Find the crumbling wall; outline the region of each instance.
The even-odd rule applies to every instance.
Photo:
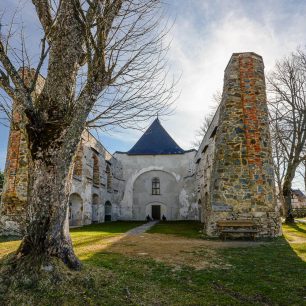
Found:
[[[202,207],[207,216],[206,230],[209,235],[218,235],[216,224],[217,220],[231,219],[252,219],[258,224],[260,232],[257,236],[266,237],[277,236],[280,232],[280,220],[276,209],[276,205],[271,147],[268,120],[268,113],[265,88],[264,65],[261,56],[249,52],[247,53],[237,53],[233,54],[225,70],[222,100],[219,109],[219,117],[214,142],[214,150],[212,161],[211,176],[209,180],[208,201],[209,207]]]
[[[0,234],[17,235],[22,234],[26,219],[26,215],[28,180],[28,154],[26,138],[23,129],[22,115],[19,109],[18,101],[14,101],[12,107],[12,117],[9,136],[6,162],[4,174],[4,184],[0,208]],[[35,73],[34,69],[25,68],[19,70],[19,74],[24,80],[25,84],[29,85]],[[39,76],[36,83],[35,91],[33,91],[32,96],[35,102],[35,96],[41,92],[44,84],[44,77]]]

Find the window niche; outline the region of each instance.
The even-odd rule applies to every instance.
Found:
[[[152,179],[152,195],[160,195],[160,179],[156,177]]]
[[[110,192],[111,192],[112,188],[112,175],[111,171],[110,166],[108,163],[106,166],[106,176],[107,182],[106,180],[107,191]]]
[[[82,176],[83,168],[82,160],[83,156],[83,148],[82,144],[80,144],[74,159],[73,172],[73,176],[80,177]]]
[[[99,186],[100,182],[100,176],[99,165],[99,161],[98,157],[94,154],[93,155],[93,185]]]

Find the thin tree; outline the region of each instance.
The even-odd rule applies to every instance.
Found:
[[[306,56],[304,50],[298,50],[277,63],[275,69],[268,77],[269,101],[272,136],[274,144],[274,148],[275,166],[278,184],[284,200],[283,204],[286,218],[286,222],[293,222],[294,218],[292,214],[291,195],[292,182],[295,176],[296,170],[305,158],[306,130]]]
[[[41,51],[37,66],[31,69],[30,57],[26,55],[25,40],[20,40],[21,52],[17,55],[16,48],[11,48],[7,40],[11,37],[10,26],[5,34],[2,26],[0,46],[0,86],[15,103],[15,109],[21,116],[19,127],[26,136],[29,154],[29,175],[28,202],[32,209],[25,234],[15,257],[17,263],[32,258],[58,258],[71,268],[78,269],[82,265],[74,253],[69,233],[67,218],[71,170],[72,161],[82,133],[85,127],[94,127],[105,128],[109,126],[134,127],[141,121],[166,110],[169,105],[173,82],[168,87],[165,54],[167,47],[162,44],[168,26],[162,27],[163,22],[161,6],[158,0],[63,0],[59,1],[41,0],[32,0],[44,33],[41,43]],[[2,109],[7,109],[7,105],[2,101]],[[40,73],[44,75],[44,80],[40,77]]]
[[[222,92],[218,90],[213,94],[213,100],[212,98],[213,103],[210,110],[208,114],[204,117],[199,129],[195,131],[197,132],[195,134],[195,139],[192,144],[197,148],[200,146],[204,136],[205,136],[217,110],[217,109],[221,102],[222,98]]]
[[[299,176],[299,177],[303,179],[304,186],[304,190],[306,193],[306,160],[303,160],[297,171],[297,172]]]

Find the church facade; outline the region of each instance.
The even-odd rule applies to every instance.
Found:
[[[234,53],[225,70],[222,100],[210,126],[198,150],[182,150],[166,131],[157,117],[134,146],[127,152],[116,152],[112,155],[88,131],[84,131],[74,160],[72,186],[69,202],[69,222],[71,226],[77,226],[108,221],[125,220],[165,219],[170,220],[200,220],[208,236],[219,236],[217,221],[224,220],[249,219],[255,222],[259,229],[257,237],[273,237],[280,234],[280,219],[276,206],[271,149],[265,88],[263,59],[255,53]],[[25,152],[25,142],[22,137],[22,133],[11,128],[5,173],[5,183],[1,203],[0,231],[4,234],[20,234],[23,230],[26,211],[27,167]]]
[[[199,215],[195,189],[195,174],[194,157],[197,151],[193,150],[185,151],[179,147],[162,126],[158,118],[155,120],[131,150],[127,152],[115,152],[114,157],[121,162],[123,169],[123,178],[125,182],[124,195],[120,204],[121,212],[121,219],[126,220],[143,220],[148,216],[153,219],[158,219],[165,218],[168,220],[199,220]]]

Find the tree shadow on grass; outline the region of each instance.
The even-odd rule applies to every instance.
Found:
[[[130,257],[120,254],[111,253],[110,245],[103,250],[93,251],[84,261],[85,267],[83,271],[75,272],[80,274],[69,282],[63,282],[60,287],[51,284],[35,291],[34,302],[39,305],[55,304],[56,301],[61,300],[61,304],[69,305],[100,304],[105,300],[105,305],[125,305],[129,304],[158,305],[293,305],[304,305],[306,293],[306,285],[305,262],[297,255],[298,249],[302,244],[289,244],[283,236],[256,247],[216,249],[224,265],[198,270],[188,266],[183,266],[175,269],[170,265],[147,258]],[[18,295],[11,295],[10,304],[19,305],[21,300],[26,302],[32,295],[32,291],[18,290]],[[82,292],[82,302],[73,297]],[[209,256],[209,252],[202,255]],[[66,292],[70,292],[68,298]]]
[[[200,270],[196,270],[191,267],[186,266],[176,269],[165,263],[155,261],[150,258],[138,258],[109,252],[109,246],[101,252],[94,253],[83,262],[87,264],[108,269],[122,281],[118,285],[123,287],[128,285],[136,303],[145,300],[148,305],[162,299],[165,304],[183,301],[180,305],[198,304],[205,295],[205,304],[210,305],[214,304],[226,305],[301,305],[305,302],[306,288],[305,262],[298,255],[294,244],[290,245],[284,237],[279,237],[256,247],[222,248],[216,250],[224,264],[217,267],[210,267]],[[165,296],[171,296],[173,291],[177,296],[172,300],[164,299]],[[184,295],[191,293],[186,302]],[[209,252],[202,255],[209,256]],[[137,291],[132,291],[137,286]],[[154,289],[150,294],[150,288]]]
[[[69,229],[71,233],[82,232],[98,232],[100,231],[110,233],[123,233],[131,229],[141,225],[145,223],[146,222],[138,221],[129,221],[131,222],[125,221],[116,221],[112,222],[109,222],[101,223],[86,225],[81,227]]]
[[[21,240],[21,237],[17,236],[0,236],[0,243],[4,242],[15,241]]]
[[[298,226],[303,224],[306,225],[303,223],[294,223],[292,224],[286,224],[288,228],[289,228],[301,233],[306,234],[306,229],[305,229],[300,226]],[[306,239],[306,236],[305,237]]]

